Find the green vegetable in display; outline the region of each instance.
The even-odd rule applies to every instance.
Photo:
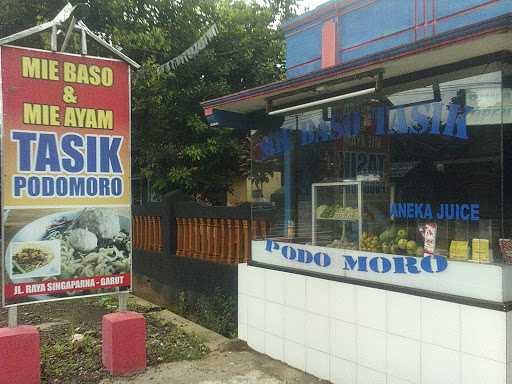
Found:
[[[423,247],[419,247],[416,249],[416,253],[415,256],[418,257],[423,257],[424,253],[424,251]]]
[[[397,234],[397,237],[400,239],[406,239],[407,237],[407,230],[405,229],[400,229]]]
[[[403,250],[407,249],[407,239],[400,239],[398,243],[398,245],[399,249]]]
[[[417,245],[415,241],[411,240],[409,241],[408,241],[406,246],[407,250],[410,250],[415,252],[417,248]]]

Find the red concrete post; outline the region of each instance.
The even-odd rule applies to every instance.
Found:
[[[146,334],[146,325],[143,315],[133,312],[118,312],[110,314],[104,316],[102,320],[102,361],[105,368],[114,376],[129,376],[145,370],[146,366],[146,348],[145,344]]]
[[[40,384],[40,342],[39,333],[36,327],[32,326],[19,326],[15,328],[0,328],[0,384]]]

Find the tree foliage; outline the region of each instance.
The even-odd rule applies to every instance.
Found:
[[[94,31],[100,34],[142,65],[142,69],[132,75],[133,170],[149,179],[160,192],[179,188],[191,194],[203,193],[211,196],[227,191],[233,177],[239,173],[239,156],[242,149],[240,143],[245,133],[226,129],[211,129],[206,125],[199,102],[283,78],[284,65],[284,41],[282,32],[274,25],[294,14],[299,0],[264,0],[257,3],[239,0],[88,0],[90,8],[84,22]],[[52,18],[65,4],[66,0],[2,0],[3,5],[0,9],[0,33],[4,36]],[[214,22],[218,25],[220,33],[198,56],[172,73],[157,75],[155,70],[157,66],[178,55],[195,42]],[[38,46],[47,44],[48,38],[31,38],[27,45]],[[106,54],[98,48],[92,54]]]

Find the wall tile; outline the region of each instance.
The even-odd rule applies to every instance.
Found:
[[[331,353],[335,356],[349,361],[357,362],[357,326],[354,324],[342,321],[331,319]]]
[[[506,347],[507,351],[507,363],[508,363],[512,362],[512,312],[507,312],[506,319],[506,327],[507,339],[506,343],[507,343]],[[512,378],[510,383],[511,384],[512,384]],[[512,376],[512,371],[511,374]]]
[[[462,353],[462,384],[506,384],[506,367],[505,363],[501,363],[494,361],[477,357]]]
[[[357,366],[354,362],[341,359],[331,356],[331,372],[330,381],[335,384],[356,384],[357,374]]]
[[[249,346],[249,347],[258,352],[263,353],[265,352],[265,335],[263,331],[252,327],[248,325],[247,332],[247,342]]]
[[[330,376],[330,356],[327,354],[313,349],[307,348],[306,351],[306,371],[314,376],[324,380],[329,380]]]
[[[405,380],[388,375],[388,379],[387,384],[413,384],[409,381]]]
[[[294,308],[285,307],[285,321],[284,330],[285,338],[296,343],[304,345],[305,343],[305,312]]]
[[[292,367],[293,367],[302,371],[305,371],[306,367],[306,348],[302,345],[293,342],[285,339],[285,362]]]
[[[329,315],[336,319],[354,323],[356,322],[356,286],[349,284],[333,281],[329,281]]]
[[[306,309],[311,312],[324,316],[328,316],[329,312],[329,281],[327,280],[309,277],[306,277]]]
[[[330,327],[329,318],[310,313],[307,313],[305,326],[306,332],[306,346],[326,353],[330,353]]]
[[[357,331],[358,349],[358,364],[383,372],[386,370],[386,335],[384,332],[364,327],[358,327]]]
[[[422,343],[422,371],[422,384],[439,384],[439,378],[443,377],[443,384],[461,384],[460,371],[460,352],[438,346],[432,344]]]
[[[265,321],[265,304],[264,300],[260,299],[251,296],[247,296],[247,324],[251,326],[259,329],[264,331]]]
[[[386,293],[387,303],[387,328],[389,333],[420,340],[421,334],[421,301],[420,297],[387,291]]]
[[[456,350],[460,350],[460,305],[453,303],[425,298],[422,298],[422,341],[429,343]]]
[[[241,294],[246,294],[247,292],[247,271],[248,267],[246,263],[242,263],[244,264],[238,264],[238,293]]]
[[[415,384],[420,383],[421,355],[421,349],[419,341],[393,335],[387,335],[387,371],[390,375],[407,380]]]
[[[280,361],[284,361],[284,339],[267,333],[265,335],[265,354],[275,359]]]
[[[239,323],[238,326],[238,332],[237,336],[240,340],[248,342],[247,341],[247,332],[248,325],[246,324]]]
[[[284,300],[285,282],[284,284],[285,274],[282,272],[276,271],[268,269],[265,272],[265,297],[267,301],[275,302],[280,304],[284,304]]]
[[[286,308],[282,305],[270,302],[265,302],[265,326],[264,328],[266,333],[269,333],[279,337],[284,337],[284,319],[285,313],[284,308]]]
[[[385,291],[366,287],[359,286],[355,288],[357,293],[356,297],[357,323],[360,325],[384,331],[386,330],[386,295]]]
[[[238,297],[238,321],[239,325],[240,323],[247,324],[247,296],[243,294],[239,294]]]
[[[305,276],[302,275],[286,273],[284,278],[285,286],[285,305],[301,309],[304,309],[306,300]]]
[[[253,267],[248,267],[247,271],[245,275],[246,281],[246,290],[248,295],[262,299],[264,299],[264,293],[265,295],[264,287],[264,283],[265,269],[261,268]]]
[[[386,384],[387,379],[387,375],[385,373],[376,371],[362,366],[358,366],[357,379],[357,384]]]
[[[480,308],[467,306],[461,306],[461,347],[463,352],[475,355],[487,359],[491,359],[505,363],[506,361],[506,314],[502,312]]]

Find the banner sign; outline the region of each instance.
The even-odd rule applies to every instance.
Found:
[[[198,40],[190,47],[178,56],[174,58],[157,68],[157,73],[168,72],[175,69],[182,64],[186,63],[199,54],[199,52],[206,48],[208,44],[218,33],[218,28],[216,24],[213,24],[202,37]]]
[[[130,111],[130,77],[128,64],[121,61],[5,46],[0,48],[2,127],[2,160],[3,302],[5,306],[116,292],[120,289],[129,289],[131,285],[131,206]]]

